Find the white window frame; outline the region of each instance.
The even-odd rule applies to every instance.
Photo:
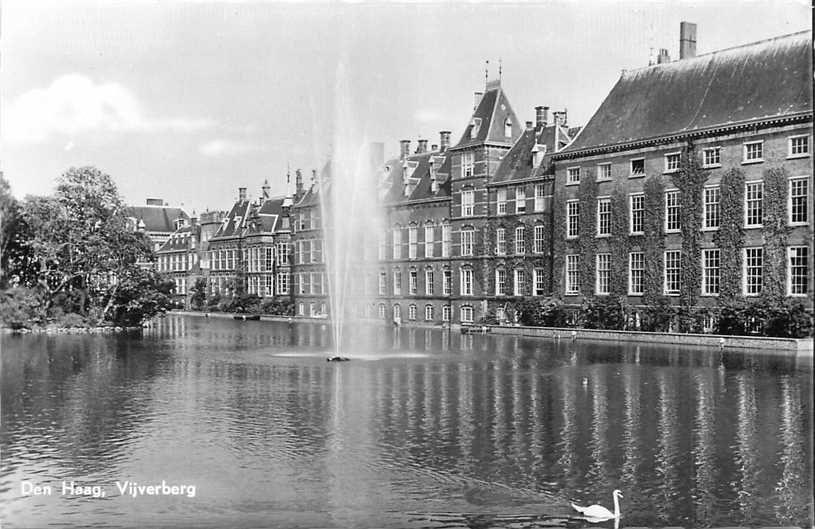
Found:
[[[411,321],[416,321],[417,317],[417,306],[414,304],[410,304],[408,307],[408,320]]]
[[[534,212],[544,212],[545,194],[545,188],[544,184],[535,184],[533,187],[534,198],[534,202],[533,206]]]
[[[742,164],[747,164],[760,163],[764,161],[764,140],[756,140],[756,141],[743,142],[743,155]],[[754,145],[759,145],[761,152],[761,157],[748,159],[748,146],[752,146]]]
[[[425,257],[434,257],[434,226],[430,225],[426,225],[424,232],[424,245]]]
[[[628,265],[628,294],[634,296],[640,296],[644,294],[645,278],[645,263],[644,252],[640,251],[629,252]],[[634,282],[633,278],[635,269],[640,275],[639,285],[640,289],[636,291],[633,290]],[[633,267],[634,261],[634,255],[639,255],[639,265],[636,269]]]
[[[565,267],[565,295],[579,295],[580,285],[580,254],[567,254],[564,261]],[[574,284],[570,281],[570,274],[573,274]]]
[[[810,289],[811,271],[809,270],[810,250],[808,246],[797,246],[789,246],[787,249],[786,270],[787,284],[787,295],[793,297],[803,297],[807,296]],[[805,272],[804,277],[805,278],[807,287],[804,292],[794,293],[792,291],[793,282],[792,284],[792,265],[793,251],[803,249],[807,254],[804,259]]]
[[[788,218],[788,225],[793,226],[804,226],[809,224],[808,218],[809,216],[809,201],[810,188],[809,177],[805,176],[796,176],[794,177],[789,177],[788,182],[787,204]],[[803,197],[804,207],[804,221],[794,221],[792,216],[793,214],[793,196],[792,194],[794,182],[804,182],[806,187]]]
[[[747,247],[742,250],[742,292],[744,296],[751,297],[755,297],[760,295],[763,289],[763,276],[764,256],[763,247]],[[760,260],[758,267],[759,289],[755,292],[750,292],[748,288],[750,286],[748,271],[757,267],[752,266],[748,266],[750,261],[749,252],[759,250]]]
[[[445,322],[450,322],[451,318],[451,306],[446,304],[442,306],[442,321]]]
[[[517,297],[524,296],[524,292],[526,284],[526,280],[525,271],[522,269],[514,269],[513,274],[513,295]]]
[[[496,193],[496,197],[497,209],[496,211],[497,215],[507,215],[507,188],[499,188]]]
[[[750,181],[746,181],[744,185],[744,227],[749,229],[752,228],[763,228],[764,205],[763,203],[764,191],[764,182],[761,180],[752,180]],[[752,224],[748,223],[750,210],[749,205],[751,201],[757,200],[761,211],[761,222]],[[750,199],[749,192],[750,187],[757,184],[759,186],[760,192],[760,197],[757,199]]]
[[[460,319],[461,323],[465,323],[469,324],[473,323],[473,319],[474,315],[473,307],[469,305],[464,305],[460,307]]]
[[[506,255],[506,229],[501,227],[496,229],[496,242],[495,251],[496,255]]]
[[[516,214],[525,213],[526,211],[526,189],[524,185],[520,185],[515,187],[515,202]]]
[[[598,295],[608,295],[610,291],[611,261],[611,253],[597,253],[595,257],[596,261],[595,265],[595,293]],[[605,268],[601,268],[601,264],[604,261]],[[606,273],[604,278],[601,273]]]
[[[675,152],[671,152],[664,155],[664,173],[669,174],[678,172],[681,164],[681,154],[680,150]],[[675,159],[676,163],[676,167],[672,168],[670,167],[671,163]]]
[[[716,184],[717,185],[708,185],[703,188],[703,196],[702,227],[702,231],[715,231],[719,230],[721,222],[721,192],[720,185]],[[715,204],[717,212],[716,217],[717,222],[716,226],[708,226],[708,211],[709,205],[707,199],[709,190],[716,190],[717,196],[717,201],[709,203],[712,205]]]
[[[402,275],[400,269],[395,269],[392,274],[393,280],[393,295],[400,296],[402,292]]]
[[[533,271],[532,296],[543,296],[546,294],[545,289],[545,276],[543,268],[534,268]]]
[[[811,146],[810,136],[807,134],[803,134],[801,135],[793,135],[788,138],[788,150],[787,157],[788,159],[805,158],[810,156]],[[806,139],[806,151],[802,153],[793,153],[793,140],[797,140],[800,139]]]
[[[417,259],[418,237],[418,228],[415,226],[410,226],[408,229],[408,235],[409,259]]]
[[[468,178],[474,176],[475,157],[473,151],[464,151],[461,156],[461,174],[462,178]]]
[[[596,181],[605,181],[612,180],[612,163],[607,162],[605,163],[601,163],[597,165]],[[603,174],[606,169],[609,171],[607,176]]]
[[[721,167],[721,147],[719,146],[704,148],[702,154],[702,168],[712,168]],[[716,157],[718,161],[711,163],[710,164],[707,160],[708,153],[716,153]]]
[[[448,223],[442,223],[442,257],[450,257],[451,253],[452,241],[452,226]]]
[[[540,254],[545,251],[545,226],[542,224],[535,224],[533,228],[533,253]]]
[[[611,198],[607,196],[597,197],[596,214],[596,237],[600,238],[609,237],[611,236],[611,229],[612,223]],[[607,231],[602,231],[601,228],[603,224],[601,221],[603,215],[607,215]],[[607,206],[607,211],[602,211],[602,206]]]
[[[636,193],[629,193],[629,209],[628,213],[629,221],[629,235],[643,235],[644,233],[645,214],[644,201],[644,193],[640,192]],[[635,198],[642,198],[642,207],[640,211],[642,216],[641,229],[636,231],[634,229],[634,209],[633,207]]]
[[[663,255],[663,294],[669,296],[679,296],[681,291],[681,267],[682,259],[681,250],[666,250]],[[678,275],[677,286],[676,290],[668,290],[668,274],[669,270],[675,270]],[[668,254],[677,254],[677,267],[668,269]]]
[[[424,318],[425,316],[425,321],[432,321],[434,316],[434,308],[432,304],[426,304],[425,307],[425,311]]]
[[[452,295],[452,271],[448,269],[449,270],[443,270],[443,276],[442,274],[443,282],[443,295],[448,296]]]
[[[392,231],[392,258],[396,260],[397,259],[401,259],[401,249],[402,231],[401,227],[395,227]]]
[[[707,248],[701,250],[701,295],[707,297],[718,297],[721,289],[721,250],[718,248]],[[714,292],[708,288],[708,283],[709,275],[712,270],[716,270],[716,291]],[[717,264],[716,268],[707,266],[708,256],[714,253],[716,254],[715,261]],[[710,261],[714,260],[711,256]]]
[[[678,189],[669,189],[664,192],[664,224],[663,228],[665,233],[681,233],[681,211],[680,194]],[[679,227],[673,228],[669,228],[670,210],[671,207],[675,208],[676,217],[676,221]],[[675,197],[676,202],[672,207],[669,202],[669,197]]]
[[[430,269],[425,269],[425,294],[429,296],[434,295],[434,270]]]
[[[471,268],[460,268],[460,296],[473,296],[473,272]]]
[[[472,228],[463,228],[460,232],[460,256],[473,256],[474,246],[474,236],[475,230]]]
[[[566,205],[565,234],[567,239],[576,239],[579,235],[579,230],[580,206],[579,199],[566,200]],[[577,215],[572,215],[570,208],[574,205],[577,209]],[[574,230],[572,230],[572,217],[574,217]],[[571,235],[573,231],[575,235]]]
[[[461,195],[461,217],[470,217],[474,216],[474,189],[463,189]]]
[[[380,296],[385,296],[387,292],[387,272],[383,271],[380,271],[378,281],[378,291]]]
[[[516,255],[522,255],[526,253],[525,234],[525,226],[519,226],[515,228],[514,250]]]
[[[409,295],[413,296],[418,295],[418,270],[409,270]]]
[[[504,296],[506,291],[506,270],[502,267],[500,267],[495,269],[495,296]]]
[[[580,184],[581,174],[581,167],[577,166],[573,166],[571,167],[567,167],[566,172],[566,181],[565,185],[569,186],[576,185]]]
[[[629,166],[630,169],[629,178],[637,178],[646,177],[645,157],[640,157],[638,158],[634,158],[630,159]],[[642,162],[643,169],[641,173],[634,172],[634,162]]]

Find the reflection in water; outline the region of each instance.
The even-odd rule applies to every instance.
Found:
[[[448,330],[371,327],[352,330],[349,337],[376,360],[334,364],[323,361],[331,339],[324,325],[210,320],[170,316],[141,336],[3,336],[0,498],[4,527],[39,526],[57,522],[85,526],[117,520],[125,526],[441,527],[582,526],[570,517],[568,501],[605,502],[613,488],[624,489],[625,526],[706,525],[811,525],[811,372],[785,362],[670,349],[548,342],[516,337],[459,335]],[[48,480],[68,478],[111,482],[122,477],[148,482],[162,478],[197,483],[201,494],[192,499],[150,498],[141,503],[114,498],[98,501],[19,497],[19,481],[25,477]]]

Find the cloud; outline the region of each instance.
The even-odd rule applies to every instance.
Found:
[[[146,115],[135,95],[119,83],[107,83],[97,84],[89,78],[79,74],[69,74],[56,78],[48,88],[34,88],[7,104],[2,119],[2,134],[4,139],[20,142],[40,142],[54,136],[65,136],[72,137],[78,134],[90,132],[158,132],[165,131],[192,132],[212,127],[213,123],[206,119],[172,118],[156,118]]]
[[[199,152],[203,155],[209,157],[220,157],[241,155],[261,150],[262,146],[256,143],[227,139],[214,139],[199,146]]]

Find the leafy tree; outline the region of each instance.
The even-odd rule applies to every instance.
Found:
[[[205,278],[197,278],[194,283],[193,287],[191,289],[192,294],[190,299],[191,305],[194,310],[201,310],[206,305],[207,297],[207,282]]]
[[[21,205],[12,194],[8,183],[0,171],[0,288],[7,287],[11,284],[17,284],[24,283],[28,277],[28,254],[21,241],[26,240],[28,231],[21,215]]]

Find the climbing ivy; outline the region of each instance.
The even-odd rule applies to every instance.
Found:
[[[681,154],[679,171],[674,174],[673,182],[679,188],[681,209],[682,241],[680,305],[688,310],[696,305],[701,285],[701,258],[700,237],[703,189],[707,174],[701,169],[693,144],[689,143],[687,148]],[[685,327],[680,320],[680,331],[685,332]]]
[[[565,198],[563,190],[558,187],[553,196],[553,209],[552,244],[552,292],[557,297],[561,297],[564,292],[564,269],[566,245],[565,232]]]
[[[654,305],[663,293],[663,267],[665,240],[662,231],[664,220],[664,183],[661,175],[652,175],[646,179],[643,186],[644,196],[644,215],[642,245],[645,264],[643,302],[648,306]]]
[[[713,237],[714,243],[720,250],[720,284],[719,303],[726,302],[740,297],[742,292],[742,250],[744,239],[744,175],[740,169],[734,168],[722,175],[720,186],[720,220],[719,229]]]
[[[764,172],[763,208],[763,231],[764,237],[763,274],[763,285],[762,294],[766,299],[775,301],[784,299],[786,290],[786,249],[789,230],[787,223],[787,186],[788,179],[786,170],[782,167],[769,169]]]
[[[596,239],[597,185],[594,176],[591,174],[581,179],[578,192],[579,204],[579,222],[578,227],[580,263],[580,291],[583,296],[588,297],[594,295],[596,268]]]
[[[618,296],[626,296],[628,291],[628,264],[629,242],[628,231],[629,223],[628,214],[627,195],[622,186],[617,184],[611,198],[611,235],[609,242],[611,253],[611,269],[609,290],[611,295]]]

